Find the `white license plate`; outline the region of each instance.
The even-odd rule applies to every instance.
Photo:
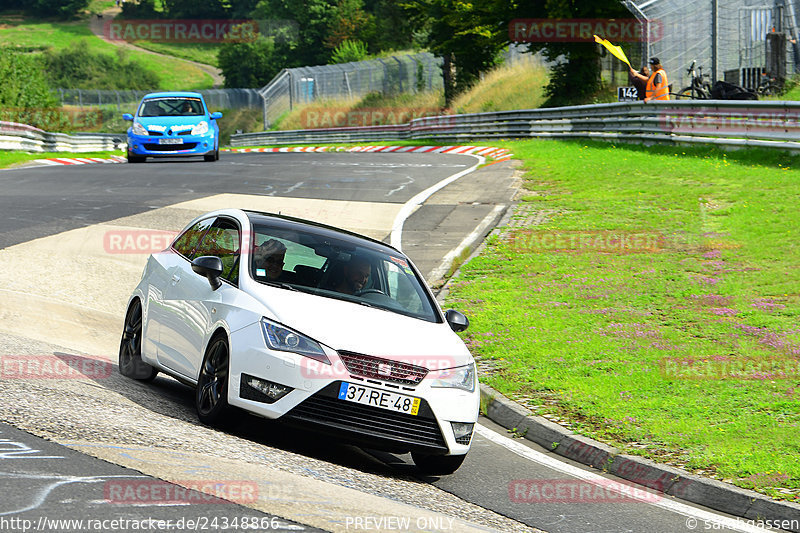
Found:
[[[158,140],[160,144],[164,145],[169,144],[183,144],[183,140],[178,138],[161,138]]]
[[[414,397],[355,384],[351,383],[343,382],[340,387],[338,398],[347,401],[417,416],[418,412],[421,399]]]

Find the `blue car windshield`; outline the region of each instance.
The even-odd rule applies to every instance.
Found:
[[[175,97],[167,97],[163,98],[155,98],[144,100],[139,109],[138,116],[143,117],[182,116],[201,116],[205,114],[202,102],[199,98]]]

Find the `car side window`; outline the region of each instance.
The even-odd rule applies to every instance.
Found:
[[[190,260],[193,258],[192,253],[201,239],[213,222],[215,218],[211,217],[200,221],[187,230],[174,241],[172,248],[180,254]]]
[[[216,256],[222,260],[223,268],[222,278],[227,280],[234,284],[238,284],[238,266],[241,244],[240,232],[236,223],[227,218],[219,217],[206,232],[194,253],[193,258],[204,256]]]

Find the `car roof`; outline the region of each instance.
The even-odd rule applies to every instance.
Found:
[[[388,253],[406,255],[395,248],[383,242],[351,231],[304,219],[280,214],[250,210],[243,210],[252,223],[262,223],[285,229],[302,229],[321,236],[326,236],[347,242],[354,245],[363,245],[365,241],[384,252]]]
[[[155,92],[146,94],[143,99],[155,98],[164,97],[187,97],[202,98],[201,94],[197,92],[179,91],[170,91],[168,92]]]

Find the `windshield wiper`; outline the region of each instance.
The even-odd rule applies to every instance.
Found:
[[[294,291],[299,291],[297,288],[285,282],[278,282],[267,280],[256,280],[260,283],[275,287],[282,288]]]

